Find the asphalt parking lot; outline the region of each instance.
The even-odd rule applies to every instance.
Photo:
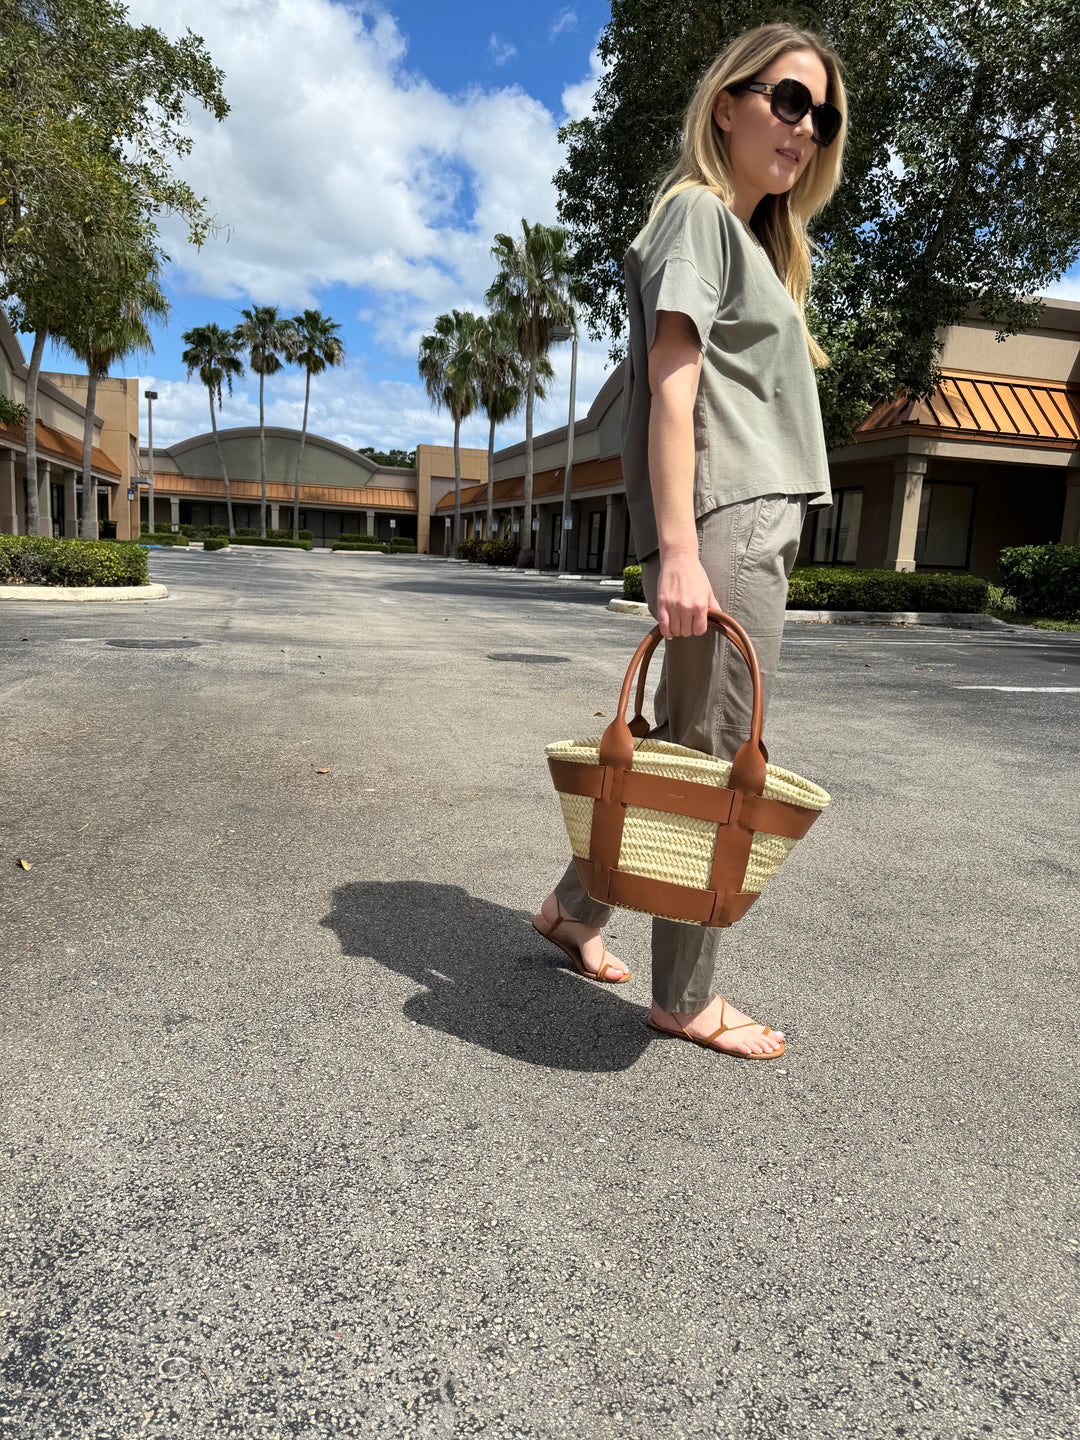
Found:
[[[627,986],[604,988],[573,975],[527,923],[564,864],[565,840],[542,746],[604,725],[642,621],[605,612],[611,590],[402,558],[151,552],[170,599],[150,604],[0,607],[2,910],[1,1434],[45,1440],[223,1436],[678,1437],[1066,1440],[1078,1421],[1077,1036],[1080,635],[807,625],[789,626],[767,737],[774,760],[826,786],[835,802],[746,919],[724,936],[732,1000],[788,1035],[778,1064],[751,1065],[649,1037],[647,920],[617,913],[608,940],[635,972]]]

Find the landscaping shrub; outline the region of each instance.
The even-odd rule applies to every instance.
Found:
[[[159,530],[153,533],[143,532],[137,543],[143,545],[157,545],[166,547],[185,546],[189,545],[189,538],[184,534],[176,532]]]
[[[230,543],[234,545],[258,545],[279,548],[295,548],[310,551],[313,547],[312,540],[272,539],[268,538],[264,539],[257,534],[253,536],[243,531],[238,531]]]
[[[290,526],[285,528],[268,528],[267,533],[267,538],[272,539],[281,539],[292,540],[293,536],[292,528]],[[298,538],[301,540],[313,540],[313,533],[309,530],[302,529],[298,531]]]
[[[213,538],[228,537],[229,532],[227,526],[212,525],[208,524],[200,527],[198,534],[204,538]]]
[[[203,549],[206,551],[215,551],[227,548],[229,541],[227,537],[209,537],[203,540]]]
[[[493,566],[509,566],[515,564],[520,545],[512,536],[501,539],[495,538],[481,542],[481,555],[484,563]]]
[[[148,585],[147,551],[142,545],[130,542],[76,540],[0,535],[0,583],[76,586]]]
[[[402,540],[389,543],[385,543],[374,540],[366,540],[357,542],[340,537],[331,547],[333,551],[355,551],[374,552],[386,554],[417,554],[416,542]]]
[[[623,594],[624,598],[644,603],[644,596],[641,578],[641,569],[639,565],[625,567],[623,573]]]
[[[1017,610],[1022,614],[1069,621],[1080,619],[1080,547],[1053,543],[1006,548],[1000,552],[999,567],[1006,592],[1015,599]]]
[[[376,545],[381,543],[376,536],[372,534],[343,533],[338,536],[338,541],[348,545],[359,545],[363,544]]]
[[[471,538],[461,541],[458,550],[458,557],[471,563],[481,563],[483,559],[483,546],[485,542],[477,538]]]
[[[989,582],[979,577],[960,573],[923,573],[819,567],[803,567],[792,571],[786,608],[794,609],[866,611],[923,611],[961,613],[980,613],[986,610],[989,598]]]

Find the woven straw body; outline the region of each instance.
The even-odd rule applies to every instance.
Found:
[[[708,887],[718,827],[715,823],[685,815],[627,806],[619,859],[620,871],[699,889]],[[728,784],[732,763],[667,741],[644,739],[634,742],[632,770],[722,788]],[[757,830],[754,834],[742,892],[761,893],[798,841]],[[762,796],[819,812],[830,803],[827,791],[793,773],[769,763]],[[594,799],[584,796],[559,792],[561,808],[574,856],[589,858]],[[598,764],[600,737],[557,742],[546,746],[546,757],[573,763],[592,765]]]

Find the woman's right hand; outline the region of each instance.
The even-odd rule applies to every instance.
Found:
[[[708,611],[721,609],[707,575],[696,553],[686,553],[662,558],[657,589],[657,621],[664,638],[699,636],[706,633]]]

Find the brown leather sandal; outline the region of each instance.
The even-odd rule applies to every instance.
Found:
[[[711,1043],[719,1036],[728,1031],[760,1024],[760,1022],[745,1022],[735,1026],[730,1026],[723,1023],[727,1002],[720,996],[721,1002],[721,1025],[707,1037],[701,1038],[693,1036],[682,1026],[677,1030],[655,1024],[651,1019],[646,1019],[646,1025],[651,1029],[670,1038],[684,1039],[701,1047],[736,1058],[752,1060],[771,1060],[779,1058],[786,1052],[786,1046],[782,1041],[779,1050],[769,1053],[748,1053],[724,1049]],[[763,1038],[771,1033],[771,1027],[763,1026]]]
[[[563,922],[572,918],[561,915],[553,922],[549,923],[541,911],[532,917],[532,926],[539,934],[562,950],[568,957],[577,973],[587,978],[610,984],[623,983],[631,978],[629,971],[624,975],[608,979],[606,973],[611,967],[611,961],[607,960],[606,943],[600,966],[597,971],[590,971],[585,964],[581,947],[574,944],[568,940],[557,938],[554,933]]]

